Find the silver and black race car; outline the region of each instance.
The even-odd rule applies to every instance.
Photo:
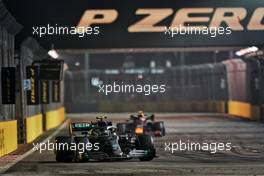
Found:
[[[123,123],[118,123],[117,126],[117,132],[119,135],[124,134],[128,133],[126,132],[131,132],[138,135],[141,134],[149,135],[159,137],[165,136],[166,133],[165,130],[164,122],[162,121],[156,121],[155,118],[154,114],[149,115],[145,115],[143,111],[139,111],[137,115],[132,115],[131,114],[130,119]]]
[[[111,121],[108,121],[106,117],[97,117],[97,120],[94,122],[71,122],[69,126],[69,136],[58,136],[55,138],[56,142],[55,153],[56,157],[56,161],[61,162],[82,162],[92,160],[101,160],[105,161],[118,160],[124,160],[128,159],[137,158],[141,161],[149,161],[156,157],[156,149],[155,149],[152,137],[149,135],[142,134],[138,135],[130,133],[123,134],[118,136],[116,132],[116,127],[113,126]]]

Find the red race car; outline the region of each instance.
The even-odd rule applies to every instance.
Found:
[[[117,132],[119,135],[129,133],[142,134],[146,134],[159,137],[165,136],[165,129],[164,122],[162,121],[155,121],[155,117],[154,114],[150,115],[145,115],[143,111],[139,111],[137,115],[132,115],[131,114],[130,119],[123,123],[117,123]]]

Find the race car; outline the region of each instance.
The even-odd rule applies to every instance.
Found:
[[[97,117],[97,120],[94,122],[71,122],[69,126],[69,135],[65,136],[57,136],[55,139],[55,143],[56,145],[55,150],[56,162],[81,162],[93,160],[103,161],[122,160],[137,158],[141,161],[149,161],[156,157],[156,150],[154,146],[153,140],[151,136],[143,134],[137,135],[130,133],[125,134],[121,135],[117,135],[115,126],[113,126],[111,121],[108,121],[106,117]]]
[[[123,123],[117,123],[117,134],[121,135],[126,133],[131,132],[137,135],[141,134],[145,134],[154,136],[159,137],[165,136],[166,133],[165,130],[164,122],[160,121],[155,121],[155,117],[154,114],[150,115],[145,115],[143,111],[139,111],[137,115],[132,115],[131,114],[130,119]]]

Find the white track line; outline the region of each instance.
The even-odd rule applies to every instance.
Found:
[[[25,158],[35,152],[36,151],[32,149],[34,148],[31,149],[25,153],[18,157],[13,161],[9,163],[4,166],[0,167],[0,174],[4,174],[6,171],[17,163]],[[64,128],[65,128],[69,121],[70,120],[66,120],[60,127],[49,136],[40,143],[46,143],[54,137]]]

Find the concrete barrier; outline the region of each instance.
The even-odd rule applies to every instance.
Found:
[[[225,113],[226,111],[225,106],[225,102],[223,101],[197,101],[183,102],[173,101],[151,102],[146,102],[138,103],[128,102],[124,103],[124,102],[103,101],[99,103],[99,112],[135,112],[139,110],[143,110],[147,112],[210,112]]]
[[[0,157],[10,153],[16,150],[18,145],[17,136],[17,121],[15,120],[11,120],[13,121],[8,121],[0,122]]]
[[[45,130],[49,130],[58,126],[65,120],[65,109],[66,108],[62,107],[56,110],[48,111],[45,116]]]
[[[228,104],[228,114],[241,117],[243,118],[250,119],[252,118],[252,105],[248,103],[236,101],[229,101]]]
[[[36,115],[29,117],[25,119],[26,123],[26,142],[29,143],[36,139],[38,137],[43,133],[43,115],[41,114],[37,114],[39,115]]]

